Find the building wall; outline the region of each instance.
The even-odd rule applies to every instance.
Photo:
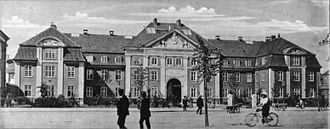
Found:
[[[63,75],[64,73],[63,78],[63,95],[66,97],[68,97],[67,90],[68,92],[68,86],[74,86],[74,92],[75,96],[78,96],[79,92],[78,94],[79,88],[79,64],[77,63],[66,63],[65,65],[64,63]],[[75,72],[74,77],[75,78],[70,77],[69,79],[68,74],[68,67],[74,67]]]
[[[31,62],[29,63],[22,63],[19,65],[20,69],[20,81],[21,79],[20,87],[24,94],[25,90],[25,86],[27,85],[31,85],[31,96],[27,96],[30,97],[35,97],[37,93],[35,92],[37,87],[39,87],[36,84],[36,64]],[[32,76],[30,77],[26,77],[25,74],[25,66],[28,65],[32,66]]]

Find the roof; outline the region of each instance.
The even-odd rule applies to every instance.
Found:
[[[78,34],[78,36],[73,36],[69,33],[64,33],[65,35],[78,44],[82,47],[82,51],[85,52],[103,52],[120,53],[124,53],[124,50],[123,52],[122,47],[126,45],[127,43],[132,41],[132,39],[131,38],[127,38],[124,36],[115,35],[111,36],[110,35],[94,34]]]
[[[64,61],[73,61],[84,62],[85,60],[80,49],[78,48],[65,48],[64,51]]]
[[[263,42],[261,41],[252,41],[252,44],[247,44],[246,41],[232,40],[225,40],[207,39],[211,42],[218,48],[221,50],[221,54],[224,56],[241,57],[256,57],[258,51],[255,50],[258,50]]]
[[[30,46],[20,46],[16,55],[14,58],[14,60],[30,60],[35,61],[37,60],[36,53],[36,47]]]
[[[0,31],[0,39],[3,40],[1,39],[5,40],[2,42],[6,42],[10,39],[9,38],[1,29]]]
[[[305,59],[306,63],[306,67],[309,68],[321,68],[322,67],[319,63],[317,59],[314,55],[312,55],[304,57],[307,59]]]
[[[33,37],[29,39],[21,44],[19,45],[23,46],[21,45],[30,46],[37,46],[39,41],[44,38],[47,37],[54,37],[58,39],[66,45],[66,47],[81,47],[75,43],[70,39],[60,32],[54,27],[51,27]]]

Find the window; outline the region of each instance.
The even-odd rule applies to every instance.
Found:
[[[100,92],[101,97],[107,97],[107,87],[101,87]]]
[[[252,73],[248,73],[246,74],[247,80],[247,82],[252,82]]]
[[[294,92],[293,90],[294,94],[295,95],[300,95],[300,89],[298,88],[294,88]]]
[[[23,87],[25,87],[24,91],[24,95],[27,96],[31,96],[32,86],[30,85],[26,85]]]
[[[158,71],[156,70],[150,70],[150,75],[151,73],[150,80],[153,81],[158,80]]]
[[[75,70],[74,66],[69,66],[68,69],[68,78],[74,78],[75,76]]]
[[[300,58],[300,57],[293,57],[293,66],[300,66],[300,61],[301,63]]]
[[[191,81],[197,81],[197,71],[191,71]]]
[[[134,87],[130,90],[132,90],[132,97],[139,97],[140,95],[139,96],[140,92],[140,91],[138,87]]]
[[[115,89],[115,96],[118,97],[119,97],[119,89],[121,88],[117,87]]]
[[[235,78],[235,82],[240,82],[240,73],[234,73]]]
[[[116,56],[115,59],[115,63],[120,64],[121,64],[123,60],[121,56]]]
[[[183,31],[185,35],[192,35],[191,30],[187,29],[183,29],[182,31]]]
[[[67,89],[67,97],[71,97],[74,96],[74,86],[68,86]]]
[[[278,89],[279,97],[283,98],[284,97],[284,93],[283,88],[280,88]]]
[[[246,60],[245,63],[246,66],[252,66],[252,60]]]
[[[102,56],[101,59],[101,63],[107,63],[108,61],[108,57],[106,56]]]
[[[314,82],[314,72],[309,72],[309,80],[310,82]]]
[[[140,79],[140,75],[138,70],[135,70],[133,73],[133,79],[135,80],[139,80]]]
[[[48,77],[55,77],[55,66],[45,66],[45,76]]]
[[[93,87],[87,87],[86,93],[86,97],[93,97]]]
[[[173,65],[173,59],[171,57],[167,57],[166,60],[166,64],[169,65]]]
[[[233,62],[235,66],[240,66],[241,64],[240,65],[240,60],[234,60]]]
[[[255,82],[259,82],[259,73],[255,73]]]
[[[251,89],[247,89],[247,94],[248,96],[246,97],[251,97],[252,95],[253,90]]]
[[[93,80],[94,78],[94,71],[91,69],[87,69],[87,80]]]
[[[222,81],[224,82],[228,82],[228,72],[222,72]]]
[[[224,66],[229,66],[229,61],[228,60],[224,60],[223,65]]]
[[[45,58],[48,59],[55,59],[55,49],[46,49],[45,52]]]
[[[52,85],[48,86],[47,91],[47,96],[50,97],[54,97],[54,87],[55,86]]]
[[[197,97],[197,88],[191,88],[190,93],[190,97],[195,98]]]
[[[25,68],[25,77],[32,77],[32,66],[30,65],[26,65]]]
[[[158,92],[157,94],[158,88],[156,87],[151,87],[150,92],[151,97],[158,96]]]
[[[156,32],[155,28],[151,27],[147,27],[149,28],[146,28],[147,33],[156,33]]]
[[[207,97],[213,97],[213,95],[212,88],[209,88],[208,91],[207,95],[209,96]]]
[[[196,66],[197,65],[197,61],[193,58],[191,58],[190,63],[191,66]]]
[[[116,79],[117,80],[122,80],[122,71],[118,70],[116,70],[115,73],[116,77],[115,75]]]
[[[105,81],[107,80],[107,78],[108,70],[101,70],[101,79]]]
[[[315,93],[314,88],[310,88],[309,93],[309,97],[315,97]]]
[[[182,65],[182,61],[181,58],[176,58],[175,61],[175,65],[177,66],[181,66]]]
[[[296,81],[300,81],[300,72],[299,71],[295,71],[294,73],[293,71],[293,80]]]
[[[228,89],[222,89],[222,97],[227,97],[228,95]]]
[[[278,74],[278,81],[284,81],[284,72],[283,71],[279,71]]]
[[[157,57],[151,57],[151,65],[157,65],[158,63]]]

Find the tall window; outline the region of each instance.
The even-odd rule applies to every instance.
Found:
[[[106,56],[102,56],[101,59],[101,63],[107,63],[108,61],[108,57]]]
[[[133,79],[136,80],[140,79],[140,76],[138,75],[140,75],[138,70],[134,70],[136,71],[133,71]]]
[[[173,65],[173,58],[171,57],[167,57],[166,59],[166,63],[168,66]]]
[[[132,93],[132,95],[131,93],[132,97],[139,97],[140,96],[140,92],[138,87],[134,87],[131,89]]]
[[[101,97],[107,97],[107,87],[101,87],[100,92]]]
[[[191,58],[190,63],[191,66],[196,66],[197,65],[197,61],[193,58]]]
[[[278,89],[279,97],[283,98],[284,97],[284,93],[283,88],[280,88]]]
[[[151,65],[157,65],[158,63],[157,57],[151,57]]]
[[[240,66],[241,64],[240,60],[234,60],[233,62],[235,66]]]
[[[115,63],[120,64],[122,63],[122,57],[120,56],[116,56],[115,59]]]
[[[67,97],[72,97],[74,94],[74,86],[67,86]]]
[[[31,96],[32,86],[30,85],[25,85],[24,88],[25,88],[24,91],[24,95],[27,96]]]
[[[45,52],[45,59],[55,59],[55,49],[46,49]]]
[[[309,80],[310,82],[314,82],[314,72],[309,72]]]
[[[122,80],[122,71],[118,70],[116,70],[115,73],[116,77],[115,75],[116,79],[117,80]]]
[[[278,71],[278,81],[284,81],[284,72],[282,71]]]
[[[197,71],[192,71],[190,72],[191,74],[191,81],[197,81]]]
[[[55,86],[51,85],[49,87],[48,85],[47,92],[47,96],[49,97],[53,97],[54,95],[54,87]]]
[[[150,80],[153,81],[158,80],[158,71],[156,70],[150,70],[150,75],[151,73]]]
[[[224,82],[228,82],[228,72],[222,72],[222,81]]]
[[[86,97],[93,97],[93,87],[87,87],[86,92]]]
[[[240,74],[241,73],[237,72],[235,73],[234,74],[235,78],[235,82],[240,82]]]
[[[208,94],[207,92],[208,97],[212,97],[213,95],[212,88],[208,88]]]
[[[158,96],[158,92],[157,94],[158,88],[156,87],[151,87],[150,92],[151,97]]]
[[[94,78],[94,71],[91,69],[87,69],[87,80],[93,80]]]
[[[222,97],[227,97],[228,95],[228,89],[224,89],[226,88],[222,89]]]
[[[197,97],[197,88],[191,88],[190,93],[190,97],[195,98]]]
[[[293,57],[293,66],[300,66],[301,62],[301,57]]]
[[[68,78],[74,78],[75,76],[75,67],[73,66],[69,66],[68,69]]]
[[[55,66],[45,66],[45,76],[48,77],[55,77]]]
[[[301,89],[297,88],[292,89],[294,90],[293,93],[294,91],[294,95],[300,95],[300,90]]]
[[[300,72],[299,71],[295,71],[294,73],[293,71],[293,80],[296,81],[300,81]]]
[[[25,65],[25,77],[32,77],[32,66],[30,65]]]
[[[310,97],[315,97],[315,93],[314,88],[310,88],[309,93],[310,91],[309,96]]]
[[[252,73],[248,73],[246,74],[247,80],[247,82],[252,82]]]
[[[105,81],[107,80],[107,78],[108,70],[103,70],[105,69],[101,70],[101,79]]]
[[[175,65],[177,66],[181,66],[182,64],[182,59],[180,58],[176,58],[175,61]]]

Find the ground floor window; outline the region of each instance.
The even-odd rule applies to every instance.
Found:
[[[53,97],[54,95],[54,87],[55,86],[51,85],[49,87],[48,85],[47,92],[47,96],[49,97]]]
[[[295,93],[293,94],[299,96],[300,94],[300,89],[298,88],[294,88],[293,92]]]
[[[24,88],[24,95],[27,96],[31,96],[32,86],[30,85],[25,85]]]
[[[116,88],[115,89],[115,97],[119,97],[119,89],[121,88],[118,87]]]
[[[74,96],[74,86],[68,86],[67,89],[67,97],[71,97]]]
[[[93,87],[87,87],[86,92],[86,97],[93,97]]]
[[[107,87],[101,87],[100,92],[101,97],[107,97]]]
[[[197,97],[197,88],[191,88],[190,93],[190,97],[195,98]]]
[[[212,88],[209,88],[208,91],[207,95],[209,96],[207,97],[213,97]]]
[[[131,96],[134,97],[139,97],[140,95],[140,91],[138,87],[135,87],[131,88]]]
[[[222,89],[222,93],[221,96],[223,97],[227,97],[228,95],[228,89]]]
[[[310,88],[309,93],[309,97],[315,97],[315,93],[314,88]]]
[[[152,97],[157,96],[157,95],[158,91],[157,93],[158,89],[157,87],[151,87],[150,92],[150,96]]]

